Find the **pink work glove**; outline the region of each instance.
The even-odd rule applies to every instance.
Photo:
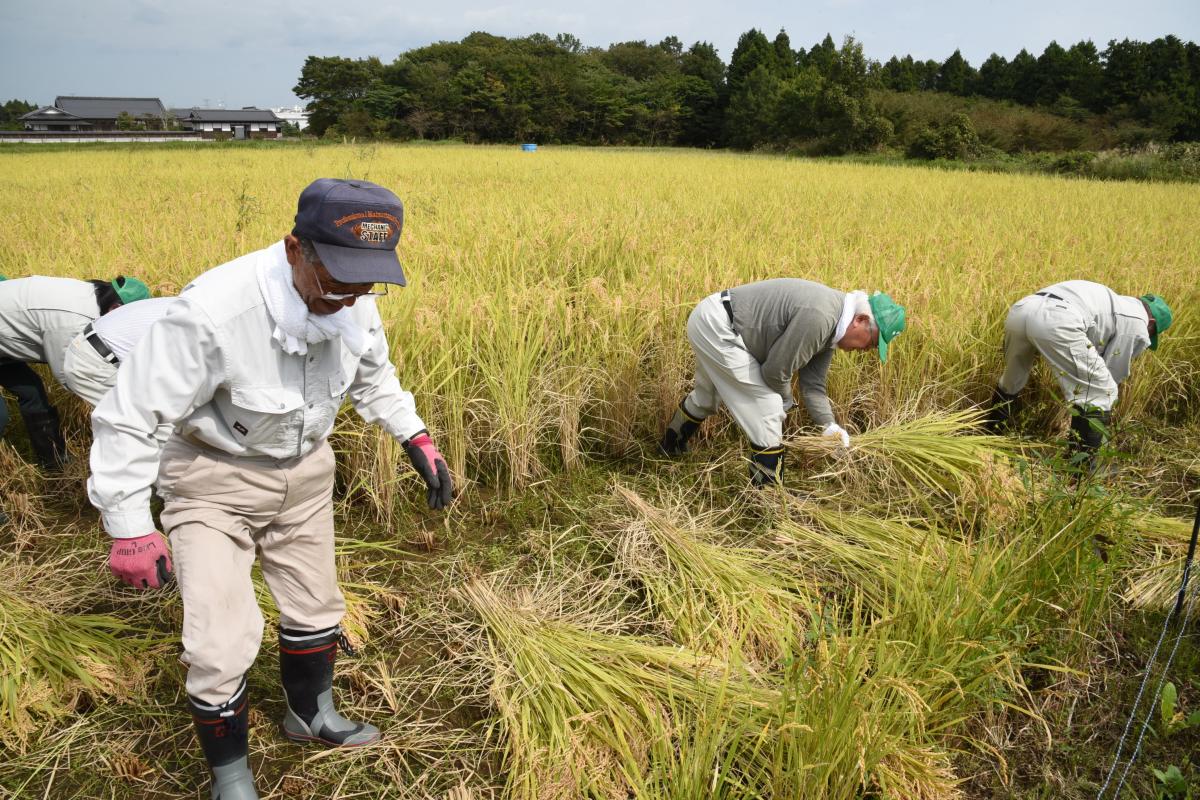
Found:
[[[112,573],[123,582],[136,588],[160,588],[170,580],[172,573],[172,564],[165,539],[159,531],[135,538],[113,538],[108,563]]]
[[[403,444],[405,450],[417,472],[427,484],[427,501],[430,508],[438,510],[446,508],[453,500],[453,484],[446,462],[432,441],[427,432],[422,431]]]

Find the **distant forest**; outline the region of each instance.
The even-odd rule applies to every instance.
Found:
[[[1022,49],[1010,60],[995,53],[975,68],[957,50],[942,62],[895,56],[882,63],[866,58],[860,43],[849,37],[838,47],[830,36],[808,49],[793,47],[785,31],[771,39],[754,28],[741,36],[727,65],[708,42],[686,47],[674,36],[655,44],[635,40],[592,49],[570,34],[510,38],[475,32],[458,42],[442,42],[404,52],[389,65],[376,58],[308,57],[294,91],[309,102],[311,132],[317,135],[402,139],[456,139],[472,142],[516,142],[695,146],[838,154],[897,148],[919,157],[966,158],[979,153],[1086,150],[1200,140],[1200,46],[1168,35],[1150,42],[1112,41],[1102,50],[1088,40],[1065,48],[1052,41],[1039,56]]]

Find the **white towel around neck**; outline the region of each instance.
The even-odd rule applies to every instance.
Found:
[[[848,293],[845,298],[841,315],[837,324],[835,332],[834,341],[835,346],[843,338],[848,328],[853,321],[857,304],[860,299],[867,299],[866,292],[859,290],[855,290]]]
[[[356,356],[361,356],[368,346],[367,333],[355,322],[349,308],[343,308],[333,314],[325,315],[311,313],[293,284],[292,266],[285,260],[264,257],[258,264],[257,278],[270,315],[275,324],[273,337],[288,354],[305,355],[309,344],[340,337],[344,345]]]

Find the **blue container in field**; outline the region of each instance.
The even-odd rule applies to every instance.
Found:
[[[521,145],[522,151],[527,152],[535,152],[537,149],[537,144],[533,143],[525,143]]]

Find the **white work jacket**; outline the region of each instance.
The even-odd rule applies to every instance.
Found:
[[[174,425],[177,436],[237,456],[285,459],[303,456],[320,446],[331,433],[337,411],[348,394],[358,413],[368,422],[378,424],[402,442],[426,427],[416,412],[412,393],[402,390],[389,357],[386,336],[373,298],[360,298],[349,312],[368,334],[369,345],[361,357],[351,354],[339,337],[309,345],[306,355],[287,354],[273,337],[274,324],[259,287],[256,269],[263,258],[287,262],[283,242],[209,270],[190,284],[166,315],[152,326],[121,366],[115,386],[94,411],[89,498],[101,513],[106,531],[115,538],[133,538],[155,530],[148,503],[159,466],[160,442],[153,434],[160,425]]]
[[[46,363],[60,383],[64,380],[63,362],[67,346],[86,326],[100,315],[94,286],[86,281],[65,278],[34,276],[25,278],[0,281],[0,362]]]
[[[1083,317],[1087,338],[1103,359],[1114,381],[1120,384],[1129,377],[1132,360],[1149,347],[1148,316],[1141,300],[1135,297],[1118,295],[1103,284],[1080,280],[1070,280],[1047,287],[1039,292],[1058,296]]]

